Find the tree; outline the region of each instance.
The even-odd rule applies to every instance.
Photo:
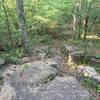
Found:
[[[19,20],[20,30],[22,34],[22,39],[24,48],[27,54],[28,53],[30,56],[32,53],[32,51],[30,45],[27,31],[26,26],[26,22],[24,12],[23,0],[16,0],[16,4],[18,16]]]
[[[88,27],[90,15],[88,14],[91,13],[92,5],[94,4],[95,0],[91,0],[91,1],[88,5],[86,12],[85,16],[84,14],[83,27],[83,37],[85,40],[86,36]]]
[[[87,33],[91,31],[90,29],[93,28],[94,23],[95,24],[98,17],[99,16],[98,11],[97,4],[100,3],[96,0],[74,0],[75,2],[73,4],[73,11],[74,9],[73,14],[73,20],[74,18],[73,23],[74,21],[73,26],[74,32],[76,30],[75,38],[76,37],[78,37],[76,36],[81,37],[82,36],[84,40],[85,40]]]
[[[6,21],[6,27],[7,25],[9,39],[14,50],[15,47],[13,39],[11,34],[10,25],[7,12],[6,9],[5,2],[6,1],[2,0],[2,5],[4,10]]]

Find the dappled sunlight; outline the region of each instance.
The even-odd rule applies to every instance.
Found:
[[[58,26],[58,22],[56,21],[52,21],[51,19],[47,18],[37,15],[33,17],[34,19],[34,20],[38,21],[42,24],[44,25],[44,24],[48,25],[45,27],[52,28],[56,28]]]
[[[73,100],[71,99],[78,100],[100,100],[100,42],[100,37],[99,33],[100,31],[100,11],[99,6],[100,4],[100,0],[0,0],[0,100],[13,100],[11,99],[20,100],[62,100]],[[93,80],[95,80],[95,85],[94,87]]]
[[[87,34],[86,39],[95,40],[100,40],[100,36],[94,35],[88,35]]]
[[[45,18],[41,16],[36,15],[35,17],[34,15],[34,19],[35,19],[39,21],[48,22],[52,21],[50,19],[46,18]]]

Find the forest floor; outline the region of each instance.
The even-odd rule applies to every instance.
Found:
[[[34,100],[40,100],[41,97],[41,100],[74,100],[100,100],[100,94],[96,92],[96,89],[92,88],[88,88],[81,84],[81,82],[80,78],[75,71],[71,70],[67,62],[68,58],[68,56],[63,55],[62,52],[62,47],[63,41],[55,41],[57,42],[52,44],[46,45],[42,45],[44,44],[34,46],[33,54],[32,57],[26,57],[22,59],[21,58],[22,64],[20,65],[16,65],[8,64],[8,68],[7,66],[3,71],[3,84],[1,81],[1,91],[0,100],[4,100],[4,99],[1,98],[6,98],[5,100],[12,100],[13,97],[16,93],[15,99],[13,100],[33,100],[34,97]],[[29,87],[36,87],[33,89],[35,93],[31,94],[30,92],[24,92],[27,90],[26,86]],[[95,46],[91,46],[91,42],[90,44],[91,48],[96,54],[100,54],[100,53],[99,49],[98,51]],[[55,69],[52,69],[50,66],[44,65],[48,63],[51,63]],[[46,50],[49,49],[49,53],[47,54],[46,55]],[[69,42],[72,46],[73,42],[72,41],[70,42],[69,40]],[[24,72],[22,69],[19,68],[23,67],[24,68]],[[34,68],[34,66],[40,67],[39,68]],[[42,66],[47,66],[47,69],[45,68]],[[5,91],[10,92],[6,94]],[[19,95],[17,92],[15,91],[19,91]],[[43,68],[44,69],[41,69],[41,65]],[[77,40],[76,42],[75,46],[77,44]],[[57,70],[57,72],[55,71],[53,70]],[[23,93],[20,91],[24,91]],[[88,99],[89,97],[90,95],[90,99]],[[66,89],[63,88],[66,87]],[[95,48],[96,50],[94,51]],[[29,67],[32,66],[31,68]],[[66,42],[68,43],[68,41]],[[19,80],[18,78],[19,76]],[[21,81],[20,79],[21,77]],[[25,88],[24,86],[25,84]],[[8,95],[8,99],[7,97]],[[75,44],[75,41],[74,42]],[[89,49],[90,51],[90,48]],[[30,65],[27,65],[28,64]],[[51,74],[52,73],[54,74]],[[29,85],[30,84],[32,85]],[[21,88],[23,89],[20,89]],[[13,92],[15,93],[12,93]],[[56,95],[53,95],[54,94]]]

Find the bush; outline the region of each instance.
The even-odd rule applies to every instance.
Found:
[[[23,49],[18,49],[14,51],[13,50],[11,51],[2,53],[1,56],[3,59],[9,63],[11,63],[16,64],[20,62],[20,58],[22,58],[23,54]]]
[[[86,78],[82,80],[82,84],[86,86],[87,88],[91,88],[96,87],[97,84],[96,84],[95,80],[94,80],[90,78]]]
[[[32,45],[33,44],[45,43],[49,44],[47,43],[52,43],[54,41],[50,35],[46,34],[44,35],[34,35],[34,36],[31,40]]]

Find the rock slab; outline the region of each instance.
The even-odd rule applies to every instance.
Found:
[[[12,74],[13,75],[7,76],[5,77],[4,82],[3,88],[1,89],[0,96],[0,100],[89,100],[89,92],[87,90],[83,89],[81,85],[79,83],[75,78],[68,76],[70,77],[60,77],[56,76],[57,72],[57,69],[52,66],[53,63],[54,65],[57,63],[45,62],[41,61],[37,61],[32,63],[24,64],[23,66],[19,66],[22,67],[17,71]],[[49,78],[49,82],[48,80]]]

